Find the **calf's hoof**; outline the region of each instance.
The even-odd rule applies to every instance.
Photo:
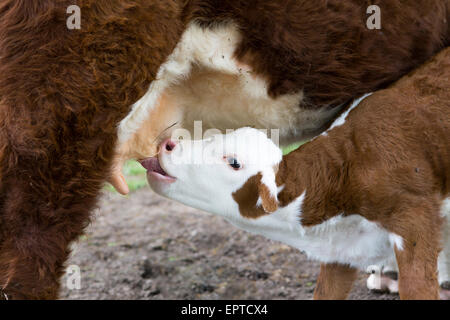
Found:
[[[440,296],[441,300],[450,300],[450,281],[446,282],[443,282],[445,283],[441,284]]]
[[[376,273],[371,274],[367,280],[367,285],[368,289],[374,292],[379,293],[399,294],[398,277],[398,272],[387,272],[382,274]]]

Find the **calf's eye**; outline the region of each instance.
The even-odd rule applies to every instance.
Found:
[[[229,157],[228,156],[227,161],[230,166],[231,167],[235,170],[237,170],[241,169],[242,166],[237,159],[232,157]]]

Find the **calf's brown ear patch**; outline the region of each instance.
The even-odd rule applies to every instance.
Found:
[[[234,200],[238,203],[240,213],[243,217],[251,219],[256,219],[274,212],[278,209],[278,201],[271,193],[268,187],[262,183],[262,174],[258,174],[248,179],[242,188],[232,194]],[[258,205],[258,201],[261,197],[261,206]]]
[[[268,213],[272,213],[276,211],[278,208],[278,202],[274,195],[272,195],[269,189],[264,183],[260,182],[258,187],[259,193],[259,197],[261,198],[262,204],[263,209]]]

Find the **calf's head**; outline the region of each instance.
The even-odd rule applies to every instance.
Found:
[[[278,208],[277,194],[278,190],[275,180],[276,171],[282,158],[282,152],[265,134],[258,130],[250,128],[244,128],[226,135],[216,135],[204,140],[192,141],[178,141],[169,139],[161,144],[158,157],[149,158],[140,162],[147,170],[147,174],[150,185],[154,191],[161,195],[199,209],[227,217],[232,218],[239,214],[248,218],[256,217],[273,212]]]

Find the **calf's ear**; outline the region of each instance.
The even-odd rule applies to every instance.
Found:
[[[261,205],[265,212],[270,213],[275,212],[278,208],[278,188],[276,184],[276,179],[274,170],[269,169],[261,173],[262,176],[258,187],[259,199],[258,204],[262,204]]]
[[[238,203],[240,214],[244,217],[250,219],[257,219],[276,211],[278,207],[278,201],[277,197],[278,189],[275,180],[275,174],[273,170],[267,170],[267,172],[261,172],[254,176],[250,177],[244,185],[238,190],[232,194],[233,198]]]

